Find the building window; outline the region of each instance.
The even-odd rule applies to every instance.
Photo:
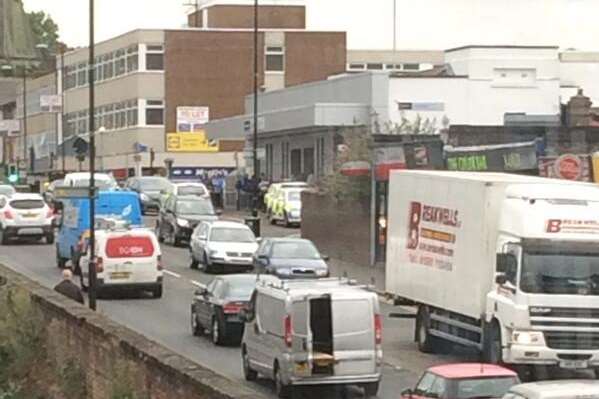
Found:
[[[127,102],[127,126],[129,127],[138,125],[138,113],[137,100],[131,100]]]
[[[114,75],[113,61],[113,57],[112,53],[108,53],[110,54],[105,54],[103,57],[104,64],[103,75],[103,79],[106,80],[112,78]]]
[[[114,127],[114,120],[113,105],[111,104],[106,106],[105,107],[105,115],[104,126],[106,130],[112,130]]]
[[[164,125],[164,108],[163,101],[157,100],[148,100],[146,104],[146,108],[145,112],[146,118],[146,125]]]
[[[103,57],[99,56],[95,58],[94,78],[96,82],[103,80],[103,67],[102,58]]]
[[[115,52],[114,73],[114,77],[120,76],[126,73],[126,54],[124,49],[120,49]]]
[[[367,64],[367,69],[370,70],[382,70],[383,68],[383,64],[379,63],[371,63]]]
[[[288,177],[289,163],[289,144],[288,142],[284,142],[282,143],[281,144],[281,159],[282,163],[281,174],[281,178],[284,179]]]
[[[319,178],[320,177],[324,176],[325,172],[324,168],[325,164],[325,158],[324,160],[325,152],[325,140],[322,136],[322,138],[318,138],[316,142],[316,155],[317,159],[316,164],[316,174]]]
[[[86,63],[81,63],[78,65],[77,74],[77,86],[83,86],[87,84],[88,77],[87,74],[88,72]]]
[[[161,45],[148,45],[146,51],[146,70],[156,70],[160,71],[164,70],[164,47]]]
[[[139,66],[138,57],[138,46],[136,45],[132,45],[134,46],[130,46],[127,50],[127,72],[134,72],[138,70],[138,64]]]
[[[266,47],[266,72],[284,72],[285,68],[284,67],[284,47]]]
[[[420,69],[420,65],[415,63],[405,63],[407,64],[403,64],[403,69],[406,70],[413,71],[417,71]]]
[[[365,64],[361,63],[350,63],[348,67],[349,70],[365,70],[366,68]]]
[[[270,182],[271,180],[272,182],[273,170],[273,165],[274,161],[273,152],[273,145],[268,143],[265,147],[266,157],[266,168],[265,173]]]

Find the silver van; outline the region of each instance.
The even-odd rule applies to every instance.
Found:
[[[241,347],[244,376],[248,380],[256,380],[258,373],[275,381],[278,396],[284,398],[290,396],[294,387],[305,385],[358,385],[364,388],[367,397],[376,396],[381,378],[382,354],[382,327],[378,298],[375,293],[354,285],[346,279],[279,280],[271,276],[261,276],[250,301],[249,308],[243,317],[246,323]]]
[[[513,387],[504,395],[503,399],[595,399],[599,398],[599,381],[591,380],[556,380],[552,381],[544,381],[517,385]]]

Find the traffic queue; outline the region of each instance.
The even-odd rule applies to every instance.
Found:
[[[90,200],[82,196],[65,197],[63,188],[89,187],[89,173],[73,173],[49,186],[44,195],[16,192],[13,187],[0,185],[0,244],[5,245],[17,239],[42,240],[47,244],[55,244],[57,267],[75,273],[84,292],[89,288],[89,266],[93,259],[96,269],[96,292],[99,298],[126,291],[147,292],[158,300],[164,293],[164,268],[161,244],[189,250],[189,268],[214,275],[207,285],[198,283],[190,304],[190,332],[195,336],[209,339],[214,345],[240,346],[240,366],[247,381],[255,381],[259,376],[273,381],[277,395],[282,398],[292,397],[297,389],[304,386],[358,386],[367,398],[377,396],[383,375],[383,316],[378,296],[369,286],[361,286],[351,279],[330,277],[329,258],[320,253],[312,241],[297,237],[259,237],[247,223],[225,219],[206,186],[197,182],[172,182],[162,177],[138,177],[129,179],[122,189],[110,175],[96,174],[99,190],[95,200],[95,254],[90,252]],[[398,393],[398,398],[451,398],[464,399],[483,398],[530,399],[588,397],[599,394],[598,384],[587,381],[564,381],[521,384],[517,373],[508,368],[490,362],[446,364],[428,368],[413,387]],[[290,226],[301,223],[301,192],[309,187],[303,182],[274,183],[263,189],[263,209],[269,223]],[[143,215],[156,214],[155,226],[146,226]],[[422,336],[417,328],[416,341],[420,343]]]

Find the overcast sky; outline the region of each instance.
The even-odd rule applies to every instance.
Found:
[[[599,0],[397,0],[397,44],[399,49],[444,49],[469,44],[559,45],[563,48],[599,50]],[[315,30],[343,30],[348,32],[348,47],[354,49],[378,49],[391,48],[393,41],[393,0],[306,0],[308,19],[308,28]],[[96,40],[101,41],[136,28],[180,28],[186,22],[184,0],[96,0]],[[88,39],[87,0],[24,0],[26,10],[43,10],[51,14],[60,27],[61,39],[71,46],[85,45]]]

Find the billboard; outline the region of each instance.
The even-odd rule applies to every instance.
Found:
[[[204,131],[202,130],[195,132],[187,132],[167,133],[167,152],[198,152],[211,153],[218,152],[219,148],[218,144],[213,143],[208,140]]]
[[[62,97],[59,95],[40,95],[40,104],[42,112],[61,112],[62,106]]]
[[[209,107],[199,107],[179,106],[177,109],[177,132],[203,132],[203,127],[209,120]]]

